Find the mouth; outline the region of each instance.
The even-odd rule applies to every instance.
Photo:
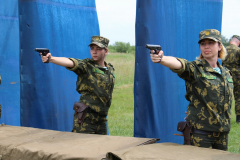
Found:
[[[210,51],[204,51],[205,55],[206,54],[210,53]]]

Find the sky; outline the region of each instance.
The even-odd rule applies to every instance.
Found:
[[[136,6],[136,0],[95,0],[96,4],[100,30],[100,34],[110,40],[110,44],[114,44],[116,42],[128,42],[132,45],[135,45],[135,28]],[[240,0],[223,0],[222,29],[222,35],[229,39],[235,34],[240,35],[240,14],[238,13],[240,5]]]

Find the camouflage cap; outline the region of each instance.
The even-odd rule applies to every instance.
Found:
[[[90,42],[89,46],[92,44],[94,44],[102,48],[107,48],[108,47],[109,39],[105,38],[101,36],[92,36],[91,40],[91,44]]]
[[[232,38],[238,38],[236,39],[240,40],[240,36],[236,35],[233,35]]]
[[[218,30],[214,29],[206,29],[208,30],[204,30],[199,33],[199,39],[198,43],[200,43],[201,40],[206,39],[211,39],[217,42],[220,41],[221,43],[221,34]]]

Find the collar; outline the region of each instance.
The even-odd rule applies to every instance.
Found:
[[[205,66],[206,70],[206,71],[211,72],[216,72],[209,64],[205,59],[202,59],[201,61],[204,66]],[[217,65],[222,71],[222,67],[218,61],[217,60]]]
[[[90,59],[91,63],[95,64],[94,65],[94,67],[104,70],[107,70],[108,69],[108,65],[104,60],[105,67],[102,66],[97,63],[97,62],[92,59]]]

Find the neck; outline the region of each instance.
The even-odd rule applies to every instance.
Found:
[[[230,42],[230,44],[237,46],[239,45],[239,44],[233,41],[234,42]]]
[[[100,61],[102,62],[97,62],[100,66],[105,67],[106,66],[104,62],[105,61]]]
[[[217,63],[217,59],[205,59],[209,64],[212,68],[214,68],[218,67]]]

